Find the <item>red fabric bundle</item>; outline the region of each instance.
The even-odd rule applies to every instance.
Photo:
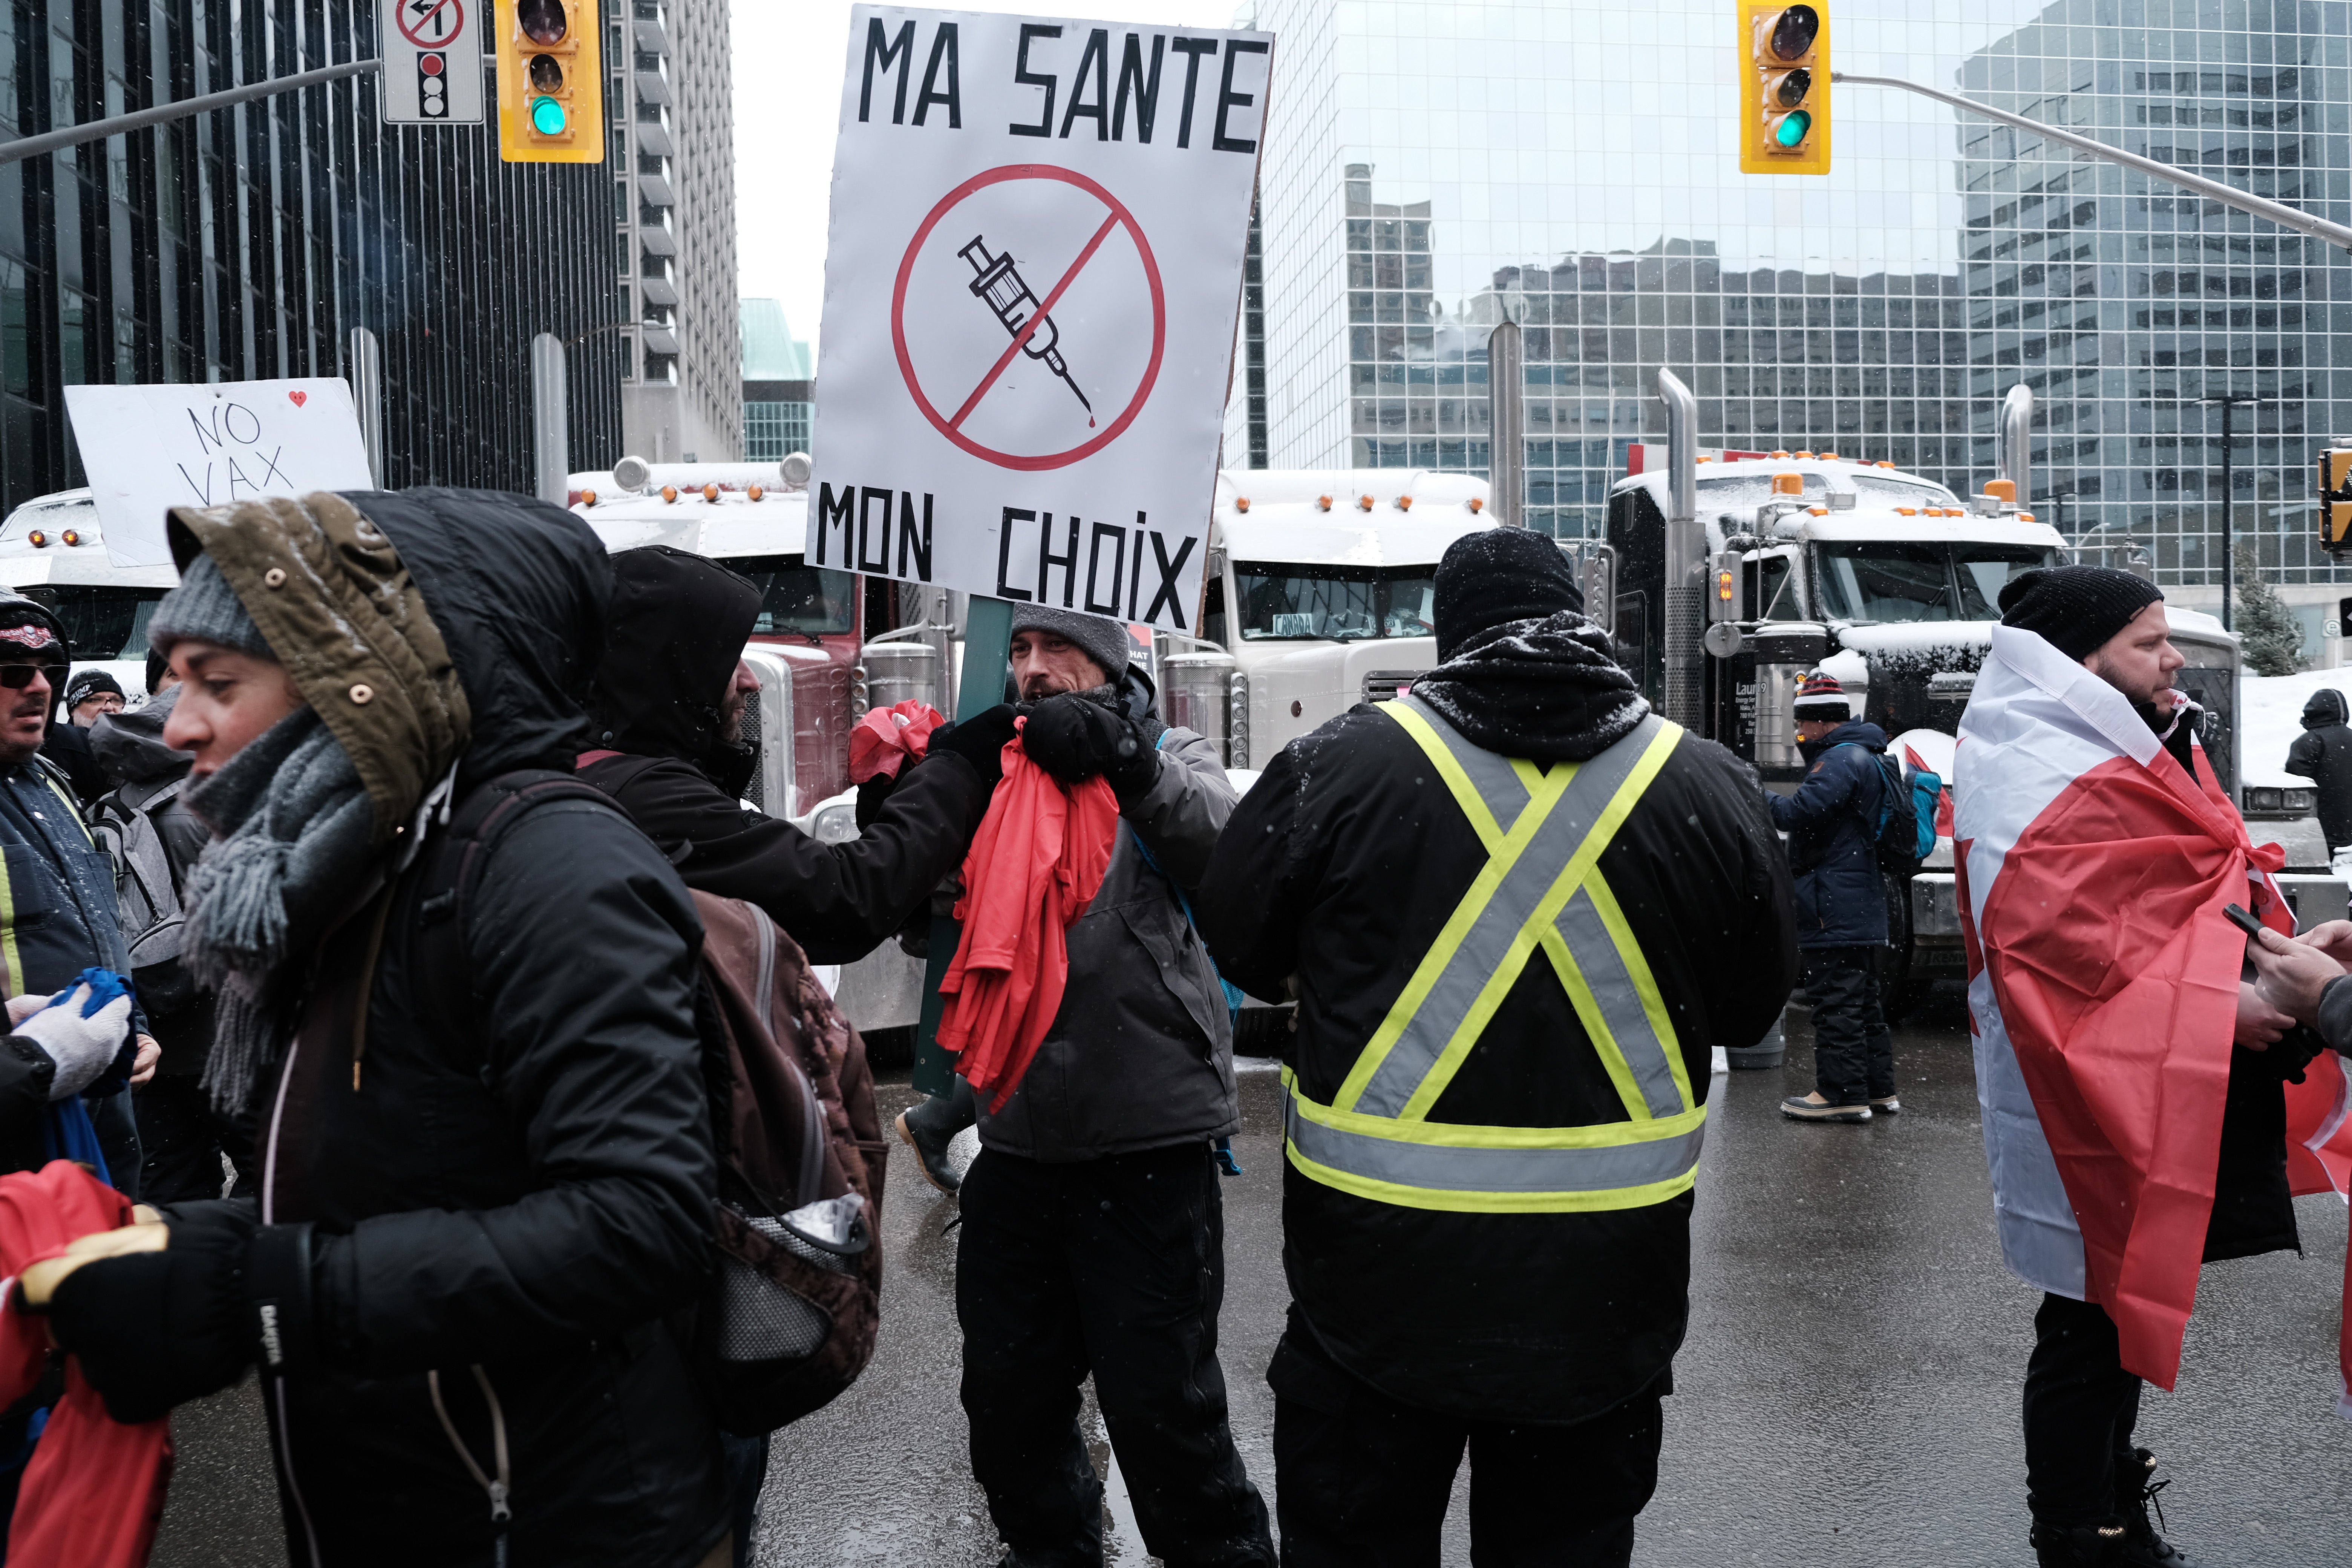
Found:
[[[955,958],[939,989],[946,1002],[936,1038],[944,1048],[958,1054],[957,1069],[979,1093],[994,1092],[992,1113],[1009,1101],[1058,1012],[1067,980],[1066,929],[1084,913],[1107,872],[1119,820],[1117,799],[1108,782],[1097,775],[1066,790],[1026,756],[1017,737],[1002,749],[1003,773],[962,868],[963,897],[954,911],[963,925]]]
[[[74,1362],[68,1361],[65,1394],[53,1410],[25,1472],[7,1533],[8,1568],[138,1568],[147,1561],[163,1510],[172,1461],[168,1418],[130,1426],[112,1420]],[[29,1265],[59,1253],[76,1237],[132,1223],[132,1203],[72,1163],[58,1159],[38,1172],[0,1175],[0,1268],[10,1282]],[[22,1397],[40,1381],[50,1343],[41,1317],[0,1311],[0,1406]]]
[[[852,784],[861,784],[878,776],[897,777],[907,763],[924,757],[930,734],[947,721],[938,710],[922,702],[908,699],[887,710],[872,709],[852,727],[849,739],[849,776]]]

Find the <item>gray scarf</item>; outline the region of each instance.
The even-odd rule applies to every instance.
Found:
[[[295,931],[315,932],[350,897],[372,858],[372,803],[349,757],[312,709],[305,708],[278,722],[186,795],[190,805],[219,836],[207,848],[188,881],[185,945],[197,978],[217,994],[215,1028],[204,1079],[216,1110],[232,1116],[245,1112],[257,1078],[275,1060],[283,972]]]

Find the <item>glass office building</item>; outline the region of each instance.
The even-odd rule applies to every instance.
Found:
[[[1910,94],[1843,83],[1833,89],[1833,172],[1823,178],[1738,173],[1736,21],[1724,0],[1522,0],[1516,4],[1408,4],[1380,0],[1259,0],[1255,21],[1278,34],[1276,107],[1259,183],[1263,321],[1252,334],[1264,413],[1237,405],[1229,425],[1273,466],[1488,467],[1486,336],[1507,315],[1525,328],[1530,521],[1562,535],[1600,532],[1606,488],[1626,471],[1629,444],[1664,439],[1654,374],[1670,367],[1699,395],[1702,444],[1736,448],[1808,447],[1895,463],[1971,490],[1992,476],[1995,413],[2005,388],[2022,380],[2037,396],[2032,504],[2071,534],[2103,526],[2149,541],[2164,580],[2192,604],[2219,574],[2220,393],[2258,396],[2234,415],[2238,528],[2257,532],[2265,567],[2315,615],[2334,570],[2307,546],[2310,451],[2319,437],[2352,428],[2352,260],[2264,223]],[[1831,8],[1832,66],[1955,90],[2352,223],[2347,0],[1845,0]]]
[[[607,466],[619,456],[621,349],[606,330],[616,289],[609,175],[599,166],[501,164],[493,126],[383,126],[374,81],[364,77],[283,94],[0,166],[0,506],[86,482],[66,415],[63,388],[80,383],[197,382],[348,374],[350,331],[365,326],[379,338],[384,376],[384,482],[531,489],[533,451],[528,374],[529,340],[544,330],[569,342],[569,455],[574,469]],[[15,139],[375,54],[378,27],[373,0],[0,0],[0,140]]]

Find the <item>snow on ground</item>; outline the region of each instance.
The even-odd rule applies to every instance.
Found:
[[[2308,787],[2310,781],[2284,773],[2284,765],[2290,744],[2302,731],[2300,715],[2305,703],[2314,692],[2328,687],[2346,692],[2352,701],[2352,666],[2272,678],[2242,676],[2240,689],[2242,749],[2239,755],[2242,784]]]

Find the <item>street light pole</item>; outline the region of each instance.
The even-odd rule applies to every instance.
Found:
[[[2225,630],[2231,630],[2234,565],[2232,415],[2236,405],[2259,402],[2253,395],[2230,392],[2204,395],[2198,402],[2220,405],[2223,411],[2222,491],[2221,505],[2222,567],[2221,620]]]

